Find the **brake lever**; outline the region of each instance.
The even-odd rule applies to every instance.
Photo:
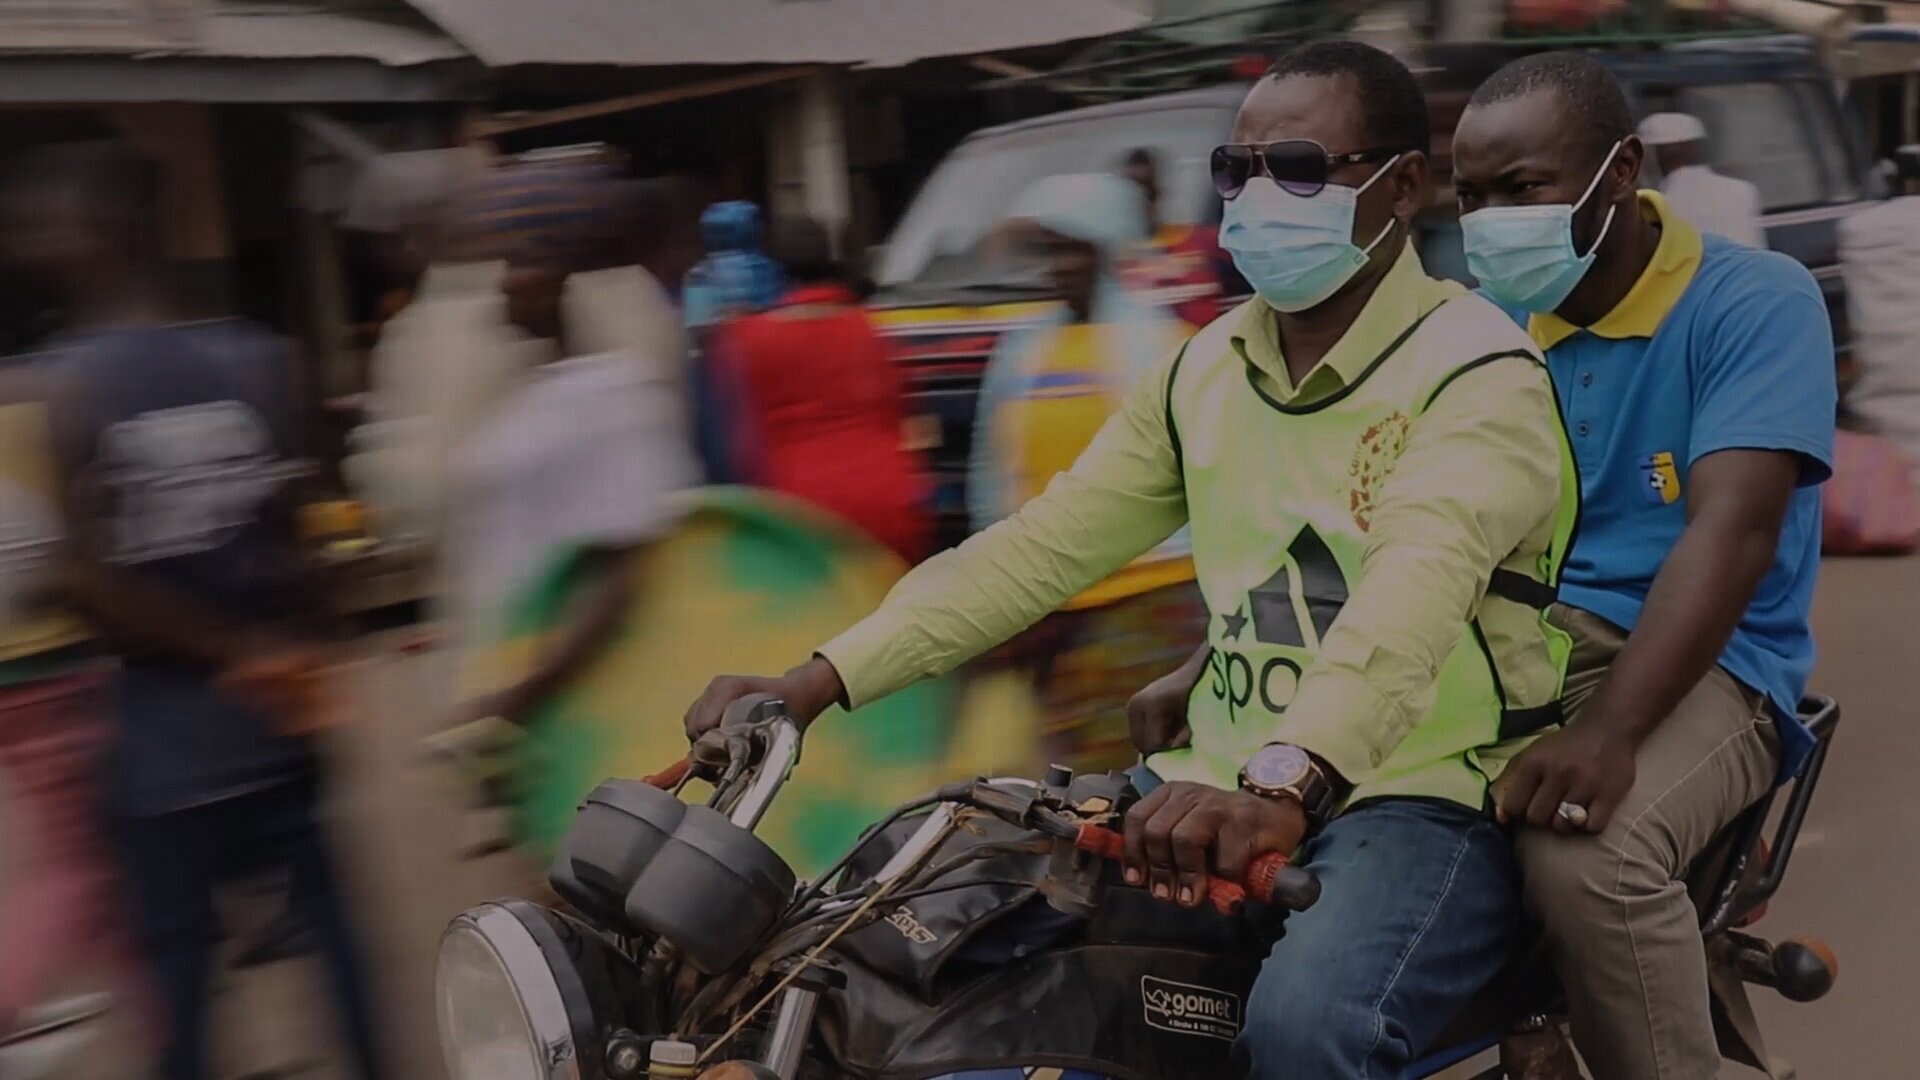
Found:
[[[720,724],[695,740],[689,752],[695,775],[712,783],[735,778],[743,771],[760,763],[771,744],[771,731],[776,721],[784,715],[784,703],[774,695],[762,693],[743,697],[726,708]]]
[[[718,730],[730,734],[765,732],[779,720],[787,716],[785,702],[777,695],[763,692],[743,696],[732,703],[724,710]]]

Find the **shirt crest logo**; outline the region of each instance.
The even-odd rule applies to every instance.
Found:
[[[1369,531],[1380,488],[1393,469],[1406,444],[1410,426],[1409,419],[1398,411],[1367,427],[1357,442],[1349,470],[1350,481],[1349,508],[1354,521],[1362,532]]]
[[[1681,496],[1681,483],[1673,454],[1665,450],[1650,455],[1641,462],[1642,490],[1648,501],[1655,505],[1669,505],[1675,503]]]

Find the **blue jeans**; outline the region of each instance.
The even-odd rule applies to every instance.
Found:
[[[1521,912],[1516,864],[1509,839],[1488,816],[1439,800],[1387,799],[1360,806],[1336,819],[1303,846],[1298,862],[1320,879],[1323,895],[1312,909],[1289,916],[1252,992],[1234,1059],[1252,1080],[1312,1077],[1399,1080],[1475,993],[1493,978],[1507,960]],[[1158,781],[1135,770],[1135,786],[1149,791]]]

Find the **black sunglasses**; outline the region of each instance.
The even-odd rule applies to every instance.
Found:
[[[1390,149],[1372,149],[1342,154],[1331,154],[1318,142],[1308,139],[1288,139],[1262,145],[1242,144],[1224,144],[1211,151],[1210,167],[1214,185],[1224,199],[1231,200],[1238,196],[1252,177],[1263,172],[1289,193],[1302,197],[1312,197],[1325,188],[1332,170],[1341,166],[1385,161],[1403,152]]]

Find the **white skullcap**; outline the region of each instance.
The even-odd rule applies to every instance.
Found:
[[[1706,131],[1701,121],[1689,114],[1677,112],[1662,112],[1649,115],[1640,123],[1638,133],[1644,143],[1651,146],[1670,145],[1705,140]]]
[[[1149,236],[1146,198],[1139,184],[1113,173],[1083,173],[1050,176],[1034,182],[1017,195],[1006,216],[1010,219],[1029,221],[1053,232],[1104,248],[1147,240]]]

